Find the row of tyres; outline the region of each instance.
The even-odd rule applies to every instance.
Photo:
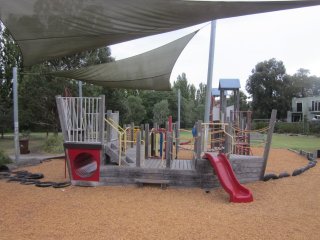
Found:
[[[62,188],[67,187],[71,185],[70,181],[62,182],[57,182],[41,181],[40,179],[44,179],[44,175],[41,173],[32,173],[24,170],[22,171],[16,171],[12,172],[7,168],[3,166],[1,166],[0,171],[0,179],[6,180],[8,182],[17,182],[24,185],[34,185],[38,187],[47,187]]]
[[[272,179],[278,179],[286,177],[293,176],[297,176],[303,173],[311,168],[315,167],[317,163],[316,161],[310,161],[307,165],[300,168],[294,170],[292,174],[292,175],[286,172],[283,172],[278,175],[273,173],[266,174],[263,179],[263,181],[268,181]]]

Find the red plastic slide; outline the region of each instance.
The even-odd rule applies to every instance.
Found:
[[[221,184],[227,193],[229,193],[230,197],[230,202],[243,203],[247,202],[251,202],[253,201],[253,197],[251,191],[240,184],[235,175],[227,157],[223,154],[220,154],[217,156],[212,155],[212,153],[206,153],[205,156],[210,162],[216,173]]]

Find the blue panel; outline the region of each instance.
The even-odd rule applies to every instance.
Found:
[[[228,90],[240,89],[241,88],[240,84],[240,80],[238,79],[220,79],[219,82],[219,90],[223,89]]]

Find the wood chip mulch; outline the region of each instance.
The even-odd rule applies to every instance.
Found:
[[[200,189],[177,189],[169,188],[165,190],[155,187],[138,188],[134,187],[70,187],[61,189],[43,188],[15,183],[10,183],[0,180],[0,239],[8,240],[29,239],[136,239],[230,239],[300,239],[316,240],[320,239],[320,164],[299,176],[264,182],[245,184],[254,193],[254,202],[247,204],[228,203],[228,194],[222,189],[215,189],[208,193]],[[292,152],[285,150],[273,149],[270,154],[267,171],[277,173],[284,171],[291,173],[294,169],[308,163],[306,159]],[[64,160],[55,160],[32,167],[24,168],[29,171],[43,173],[46,177],[45,181],[64,181]]]

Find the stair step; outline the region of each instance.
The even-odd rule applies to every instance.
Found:
[[[170,182],[170,180],[166,180],[152,179],[135,179],[135,183],[137,183],[139,187],[142,187],[144,183],[145,184],[157,184],[161,185],[162,190],[163,189],[166,189],[167,186]]]

